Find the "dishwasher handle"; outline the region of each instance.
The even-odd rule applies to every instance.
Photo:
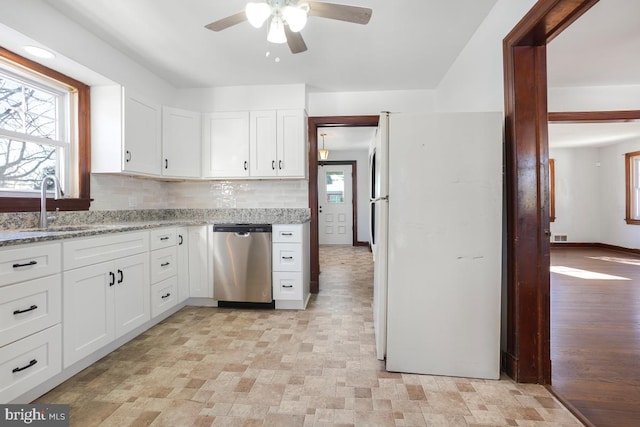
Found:
[[[216,232],[229,232],[244,236],[244,233],[272,233],[272,228],[271,224],[215,224],[213,227],[214,234]]]
[[[250,237],[251,233],[249,232],[235,232],[235,236],[240,237]]]

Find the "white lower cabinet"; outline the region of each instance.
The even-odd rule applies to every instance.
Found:
[[[61,274],[49,276],[8,286],[0,287],[0,347],[61,322]]]
[[[62,371],[61,296],[61,243],[37,243],[12,247],[0,248],[0,404],[7,403],[56,375]]]
[[[213,286],[212,255],[209,249],[212,240],[212,226],[191,226],[188,233],[189,257],[189,281],[190,297],[213,298]]]
[[[150,256],[151,278],[151,316],[155,317],[175,306],[178,302],[177,277],[178,268],[177,251],[177,244],[179,241],[176,228],[172,227],[151,231],[151,249]]]
[[[273,297],[275,301],[276,308],[287,309],[305,309],[310,295],[310,269],[309,246],[309,223],[304,224],[272,225],[272,263]]]
[[[175,306],[178,302],[178,294],[177,277],[175,275],[151,286],[151,313],[152,317],[155,317]]]
[[[63,242],[63,253],[74,255],[64,258],[65,266],[79,267],[66,270],[63,274],[63,360],[65,368],[91,354],[121,336],[144,324],[151,317],[150,302],[149,254],[149,232],[145,231],[82,239],[75,239]],[[92,263],[96,259],[110,259],[104,262]]]
[[[188,227],[176,227],[177,243],[177,289],[178,293],[177,300],[178,303],[182,302],[189,298],[190,293],[189,288],[189,266]]]
[[[62,368],[61,363],[62,355],[61,346],[62,338],[60,323],[31,335],[13,343],[0,348],[0,403],[6,403],[35,387],[61,372]]]

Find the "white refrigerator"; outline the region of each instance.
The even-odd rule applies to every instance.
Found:
[[[378,129],[369,151],[371,240],[374,259],[374,290],[373,307],[377,357],[386,361],[387,371],[493,379],[500,378],[501,251],[502,243],[502,113],[382,113]]]

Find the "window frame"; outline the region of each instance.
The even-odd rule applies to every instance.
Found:
[[[43,65],[0,47],[0,57],[32,71],[62,83],[74,89],[77,93],[77,104],[74,111],[70,113],[71,122],[75,122],[77,130],[76,152],[71,161],[71,167],[77,167],[78,197],[55,200],[47,199],[47,208],[51,210],[58,209],[62,211],[89,210],[91,201],[90,191],[90,87],[79,81]],[[40,196],[36,197],[0,197],[0,212],[4,213],[11,212],[37,212],[40,208]],[[78,162],[72,161],[74,157]]]
[[[634,202],[634,169],[632,163],[635,158],[640,158],[640,151],[633,152],[625,153],[625,185],[626,189],[625,206],[625,220],[628,225],[640,225],[640,218],[633,218],[632,214]],[[640,176],[640,166],[637,172]]]

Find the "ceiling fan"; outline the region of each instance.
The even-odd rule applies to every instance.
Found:
[[[259,28],[270,19],[267,40],[273,43],[287,43],[292,53],[300,53],[306,51],[307,47],[300,32],[306,24],[308,15],[360,24],[364,25],[368,23],[373,11],[369,8],[314,1],[300,0],[263,0],[265,1],[251,2],[247,3],[245,10],[213,22],[204,27],[217,32],[248,20],[252,26]]]

